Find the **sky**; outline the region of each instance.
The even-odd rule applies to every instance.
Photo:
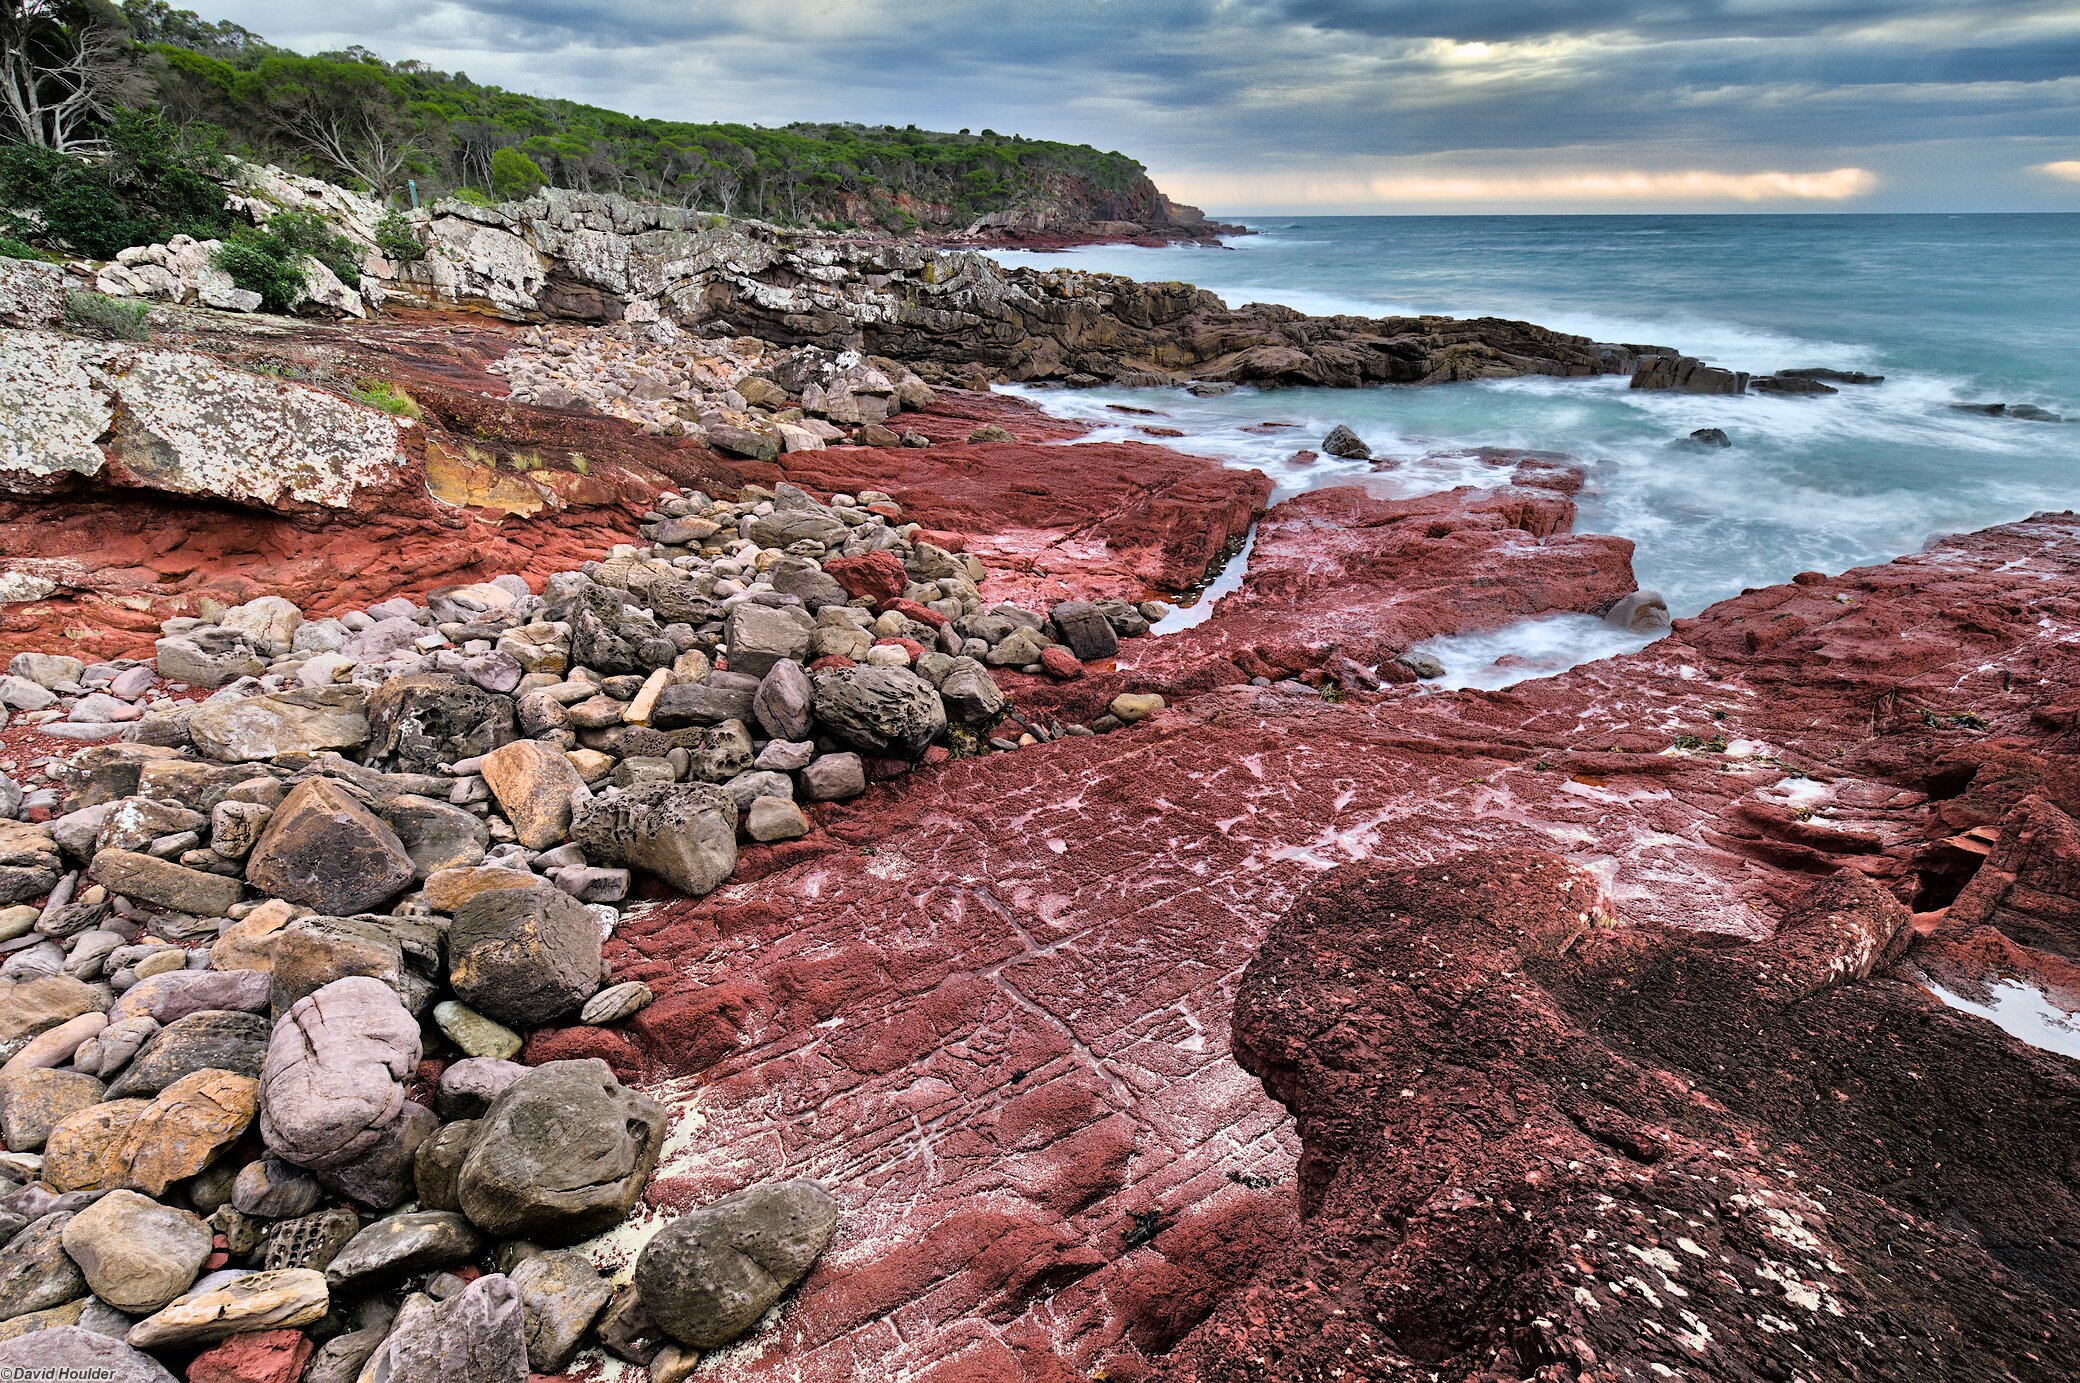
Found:
[[[360,43],[393,60],[411,58],[520,91],[571,98],[649,116],[776,125],[807,119],[994,130],[1114,148],[1140,159],[1167,193],[1217,214],[1779,211],[2080,211],[2080,0],[1013,0],[203,0],[184,0],[209,18],[233,19],[281,45],[311,53]]]

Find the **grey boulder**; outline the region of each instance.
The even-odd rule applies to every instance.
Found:
[[[937,690],[917,675],[903,668],[853,666],[826,673],[818,682],[814,698],[816,719],[832,734],[853,749],[873,755],[917,759],[947,728],[946,712]]]
[[[462,1166],[457,1190],[463,1212],[488,1235],[566,1244],[601,1232],[627,1217],[660,1153],[666,1124],[661,1105],[621,1085],[603,1061],[588,1059],[545,1063],[511,1084],[490,1104]]]
[[[404,1109],[404,1083],[413,1074],[421,1055],[420,1028],[393,989],[373,977],[353,976],[333,981],[294,1003],[273,1032],[260,1078],[260,1126],[268,1151],[289,1162],[312,1170],[335,1166],[375,1150]]]
[[[597,990],[603,962],[599,924],[585,906],[566,893],[546,885],[482,891],[459,906],[449,933],[450,981],[457,994],[473,1009],[499,1022],[533,1027],[552,1022],[577,1010]]]
[[[792,1181],[747,1189],[677,1218],[650,1240],[637,1259],[634,1278],[644,1308],[651,1319],[682,1344],[699,1349],[718,1348],[748,1331],[781,1296],[805,1275],[832,1238],[837,1222],[836,1202],[816,1182]]]
[[[528,1383],[527,1341],[521,1295],[508,1276],[492,1273],[478,1278],[456,1295],[439,1304],[424,1296],[411,1297],[399,1312],[394,1327],[362,1371],[362,1383]]]
[[[117,1339],[79,1326],[60,1326],[0,1342],[0,1377],[93,1379],[98,1383],[176,1383],[174,1376],[150,1356]]]

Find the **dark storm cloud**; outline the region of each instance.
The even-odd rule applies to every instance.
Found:
[[[1859,205],[2080,207],[2076,184],[2029,170],[2080,157],[2080,9],[2065,0],[1168,0],[369,0],[352,7],[312,0],[188,0],[305,51],[357,42],[505,85],[657,115],[776,124],[805,119],[1000,129],[1124,149],[1169,182],[1241,205],[1299,204],[1365,176],[1700,170],[1716,174],[1873,169],[1875,178],[1824,184],[1858,189]],[[1248,179],[1285,190],[1254,198]]]

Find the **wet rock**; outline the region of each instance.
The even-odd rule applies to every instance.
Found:
[[[690,897],[706,894],[727,880],[736,863],[737,808],[725,792],[701,783],[671,784],[653,783],[611,792],[582,803],[572,817],[570,833],[591,859],[655,874]]]
[[[241,880],[187,868],[149,855],[123,850],[101,850],[96,853],[87,875],[116,894],[171,910],[200,917],[221,917],[239,902],[244,892]]]
[[[186,722],[194,748],[210,759],[230,763],[270,760],[284,755],[359,748],[370,736],[362,691],[354,686],[299,689],[237,700],[209,701],[197,707]]]
[[[372,1383],[528,1383],[527,1339],[520,1293],[505,1275],[492,1274],[477,1278],[455,1297],[437,1304],[425,1297],[413,1297],[401,1309],[391,1333],[371,1358],[362,1375]]]
[[[325,1278],[335,1292],[350,1294],[397,1282],[419,1272],[463,1262],[476,1255],[483,1245],[483,1238],[462,1215],[451,1212],[420,1211],[389,1216],[369,1224],[353,1237],[325,1269]]]
[[[463,1166],[457,1190],[464,1213],[487,1234],[550,1243],[568,1243],[603,1231],[627,1216],[661,1150],[665,1120],[661,1105],[622,1086],[602,1060],[547,1062],[508,1086],[490,1105]]]
[[[72,1217],[62,1229],[61,1242],[98,1298],[131,1315],[147,1315],[167,1305],[192,1285],[211,1251],[211,1235],[198,1218],[184,1211],[163,1205],[130,1191],[116,1189]]]
[[[418,1026],[393,990],[374,978],[350,977],[333,982],[294,1003],[273,1033],[261,1078],[261,1131],[270,1152],[293,1164],[312,1169],[336,1166],[372,1151],[404,1109],[404,1082],[417,1065],[421,1052]]]
[[[1747,374],[1707,365],[1696,359],[1668,354],[1642,355],[1633,371],[1630,387],[1637,390],[1673,390],[1687,393],[1715,395],[1736,395],[1745,393],[1749,378]]]
[[[602,956],[599,926],[587,908],[560,890],[539,886],[478,893],[459,908],[449,932],[450,982],[464,1002],[490,1018],[511,1024],[533,1026],[554,1021],[576,1011],[598,988]]]
[[[946,730],[946,713],[936,688],[906,669],[855,666],[826,673],[818,679],[814,700],[815,717],[828,731],[852,748],[869,754],[916,759]]]
[[[512,700],[448,673],[414,672],[388,678],[368,699],[369,766],[399,773],[435,774],[445,765],[479,757],[517,738],[518,730]]]
[[[651,1239],[637,1259],[634,1278],[647,1314],[681,1344],[700,1349],[718,1348],[748,1331],[780,1297],[806,1274],[832,1237],[838,1218],[835,1203],[816,1182],[794,1181],[750,1188],[678,1217]]]
[[[585,1337],[613,1295],[613,1288],[581,1255],[566,1251],[551,1251],[530,1257],[513,1268],[509,1275],[521,1299],[529,1369],[536,1374],[558,1374],[570,1363]]]
[[[1658,592],[1642,589],[1625,596],[1604,612],[1603,620],[1614,627],[1637,633],[1645,633],[1667,628],[1669,622],[1669,612],[1665,601]]]
[[[1339,424],[1332,429],[1321,444],[1321,450],[1330,455],[1348,459],[1371,460],[1372,451],[1348,426]]]
[[[97,1383],[176,1383],[174,1376],[153,1358],[120,1340],[77,1326],[62,1326],[0,1343],[0,1373],[31,1380],[47,1372],[50,1378],[92,1379]]]
[[[531,849],[546,849],[559,843],[570,834],[574,798],[586,793],[582,778],[561,751],[536,740],[518,740],[485,756],[481,772],[507,818],[511,821],[520,843]]]
[[[0,1249],[0,1322],[47,1309],[87,1295],[89,1290],[85,1277],[63,1248],[62,1232],[73,1217],[69,1212],[43,1215],[17,1232]]]
[[[1688,435],[1687,442],[1693,446],[1712,449],[1723,449],[1732,447],[1731,440],[1723,429],[1712,427],[1695,429]]]
[[[129,1333],[128,1343],[137,1348],[154,1349],[219,1340],[234,1335],[308,1325],[324,1317],[330,1300],[323,1274],[307,1269],[287,1269],[253,1273],[211,1288],[189,1292],[155,1314],[138,1322]]]
[[[414,881],[414,863],[393,831],[344,787],[328,778],[311,778],[295,787],[274,813],[247,861],[246,877],[258,889],[329,915],[344,916],[376,910]]]

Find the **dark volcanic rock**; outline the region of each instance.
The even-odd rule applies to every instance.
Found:
[[[855,665],[826,673],[818,678],[813,707],[818,721],[849,746],[865,753],[915,759],[946,730],[946,711],[935,688],[907,669]]]
[[[1348,865],[1315,884],[1267,939],[1236,1000],[1235,1053],[1294,1114],[1303,1146],[1298,1187],[1303,1229],[1288,1251],[1187,1341],[1167,1372],[1177,1379],[1523,1377],[1557,1366],[1579,1376],[1781,1378],[1787,1337],[1813,1376],[2047,1380],[2060,1376],[2080,1341],[2080,1247],[2048,1226],[2080,1222],[2079,1074],[1893,982],[1866,978],[1908,941],[1906,908],[1867,879],[1843,874],[1812,886],[1766,943],[1715,941],[1616,920],[1594,876],[1545,854],[1457,855],[1434,865]],[[1970,1155],[1957,1155],[1955,1130],[1974,1129]]]
[[[392,772],[431,774],[443,765],[477,757],[518,737],[512,699],[489,692],[460,677],[444,673],[416,672],[391,677],[368,697],[367,710],[370,726],[369,765]]]
[[[622,1086],[602,1060],[549,1061],[505,1088],[482,1118],[459,1177],[459,1198],[463,1210],[478,1227],[495,1236],[567,1244],[603,1231],[622,1220],[634,1204],[661,1149],[665,1123],[659,1104]]]
[[[414,879],[414,863],[393,830],[344,787],[328,778],[311,778],[298,785],[277,808],[247,861],[247,879],[258,889],[326,914],[343,916],[372,911],[404,890]]]
[[[540,881],[530,886],[491,890],[476,894],[458,908],[449,931],[450,983],[465,1003],[499,1022],[529,1026],[552,1022],[577,1010],[598,988],[601,971],[600,924],[577,899]]]
[[[678,1217],[651,1239],[637,1259],[635,1279],[645,1312],[677,1341],[694,1348],[715,1349],[744,1333],[808,1270],[830,1240],[838,1220],[836,1204],[816,1182],[794,1181],[750,1188]]]

